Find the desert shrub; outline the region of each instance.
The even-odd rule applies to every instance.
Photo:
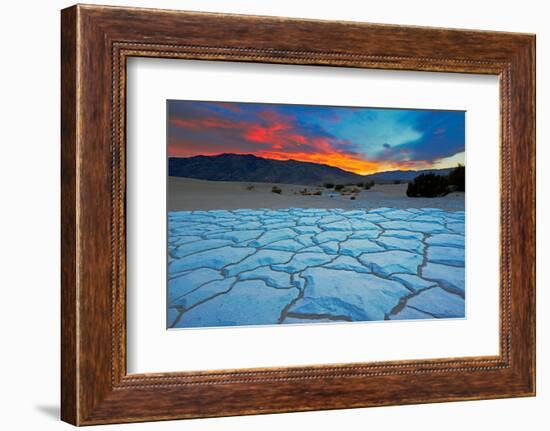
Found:
[[[418,176],[410,183],[408,185],[406,193],[408,197],[435,197],[447,195],[448,178],[445,176],[437,175],[432,173],[422,174]]]
[[[334,186],[334,190],[337,191],[341,191],[343,190],[345,186],[342,184],[337,184]]]
[[[351,195],[350,200],[356,200],[356,196],[352,196]]]
[[[453,186],[454,190],[465,192],[465,167],[460,164],[448,174],[448,182],[449,186]]]
[[[371,188],[375,185],[375,182],[373,181],[368,181],[363,184],[363,188],[366,190],[369,190]]]
[[[401,180],[394,180],[393,183],[394,184],[396,185],[401,184]]]
[[[356,195],[360,193],[362,189],[357,188],[356,186],[344,186],[342,189],[338,190],[342,196],[347,196]]]
[[[272,192],[273,193],[280,194],[282,193],[282,189],[281,188],[277,186],[273,186],[271,190]]]
[[[314,196],[322,195],[322,191],[318,189],[316,190],[310,190],[306,188],[305,188],[301,190],[300,191],[299,193],[304,196],[309,196],[316,195]]]
[[[253,185],[248,185],[244,188],[248,191],[252,191],[255,190],[255,186]]]
[[[324,187],[328,189],[330,189],[334,188],[335,184],[334,186],[334,183],[326,182],[328,183],[324,183]]]

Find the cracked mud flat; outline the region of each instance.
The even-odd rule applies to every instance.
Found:
[[[463,318],[465,313],[464,248],[464,211],[452,212],[434,208],[410,209],[380,208],[371,210],[317,209],[251,209],[168,212],[168,303],[167,326],[173,328],[208,327],[251,325],[448,318]]]

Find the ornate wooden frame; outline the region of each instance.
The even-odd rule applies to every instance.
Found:
[[[79,5],[62,10],[61,46],[62,50],[62,344],[61,419],[76,425],[359,407],[535,395],[535,35],[261,17]],[[501,136],[501,200],[500,355],[493,357],[446,358],[433,360],[343,364],[338,365],[130,375],[126,374],[125,327],[125,95],[126,58],[136,56],[371,68],[492,74],[500,76]]]

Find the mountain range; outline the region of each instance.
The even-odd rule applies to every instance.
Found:
[[[406,170],[408,171],[399,170],[380,172],[368,175],[360,175],[327,165],[293,160],[277,160],[259,157],[253,155],[222,154],[213,156],[197,156],[184,158],[172,157],[168,158],[168,168],[169,176],[182,177],[215,181],[256,182],[293,184],[306,185],[321,185],[328,182],[338,184],[355,183],[369,181],[374,181],[378,183],[385,183],[397,181],[408,182],[423,173],[436,173],[442,175],[448,174],[452,169]]]

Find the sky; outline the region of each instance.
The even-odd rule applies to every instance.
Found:
[[[216,155],[225,153],[248,154],[279,160],[295,160],[325,164],[363,175],[383,171],[399,169],[405,170],[453,167],[465,163],[465,113],[461,111],[448,111],[303,105],[169,100],[168,104],[167,141],[169,157],[189,157],[199,155]]]

